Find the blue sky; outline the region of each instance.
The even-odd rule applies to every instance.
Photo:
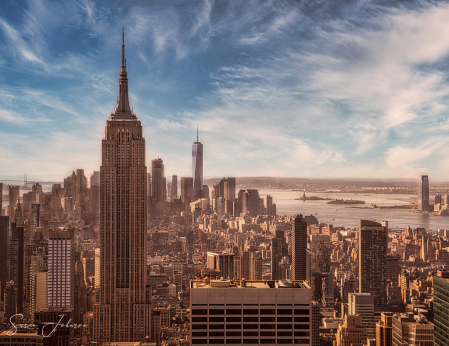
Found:
[[[84,168],[87,176],[99,168],[105,123],[116,104],[121,53],[121,32],[124,25],[131,106],[142,123],[145,137],[147,167],[158,156],[164,160],[166,174],[191,175],[191,145],[195,138],[197,123],[204,148],[204,176],[272,176],[295,177],[417,178],[420,174],[429,174],[431,180],[448,181],[449,161],[449,3],[433,1],[231,1],[30,1],[0,1],[0,177],[27,175],[41,178],[60,179],[76,168]]]

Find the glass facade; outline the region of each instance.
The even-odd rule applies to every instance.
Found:
[[[200,191],[202,190],[203,182],[203,145],[199,142],[195,142],[192,146],[192,168],[193,182],[194,198],[198,198],[202,196],[200,196]]]
[[[442,346],[445,345],[449,345],[449,277],[433,277],[434,299],[434,345]]]

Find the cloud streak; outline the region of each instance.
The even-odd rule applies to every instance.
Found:
[[[25,138],[21,145],[48,131],[60,134],[44,136],[41,143],[42,151],[57,147],[50,159],[58,161],[57,169],[68,163],[66,151],[79,165],[99,166],[98,154],[92,155],[82,141],[93,147],[100,143],[104,122],[114,107],[118,89],[117,80],[120,61],[121,27],[125,24],[128,68],[132,104],[143,124],[147,143],[147,166],[155,154],[164,158],[167,174],[190,175],[190,148],[197,123],[205,150],[205,175],[261,175],[275,172],[282,176],[391,177],[414,177],[428,171],[439,179],[445,179],[444,169],[449,166],[449,154],[444,136],[448,128],[449,62],[449,4],[423,1],[387,4],[377,1],[350,3],[317,1],[313,3],[257,1],[212,1],[157,3],[138,2],[133,4],[83,0],[76,2],[30,2],[28,6],[15,11],[0,4],[0,24],[2,57],[0,87],[4,100],[0,114],[0,122]],[[77,153],[63,141],[71,142],[80,149]],[[34,123],[35,133],[28,129],[27,123]],[[22,149],[7,148],[19,156]],[[29,165],[38,170],[36,161]]]

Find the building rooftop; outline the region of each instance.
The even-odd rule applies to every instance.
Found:
[[[256,281],[238,280],[211,280],[207,279],[201,280],[195,280],[191,281],[191,288],[248,288],[246,289],[255,288],[296,288],[310,288],[307,282],[300,280],[296,281],[286,280],[281,280],[277,281],[271,280]]]

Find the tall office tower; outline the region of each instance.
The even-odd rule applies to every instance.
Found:
[[[4,293],[6,284],[9,280],[9,271],[4,269],[8,267],[8,242],[9,244],[8,230],[9,216],[0,216],[0,268],[4,268],[0,272],[0,300],[3,300]]]
[[[388,237],[386,222],[379,223],[367,220],[360,220],[359,225],[359,293],[371,293],[374,297],[374,305],[375,311],[384,311],[387,305],[387,274],[386,269],[387,253],[388,249],[387,245]]]
[[[147,173],[147,196],[150,197],[152,196],[152,184],[151,173]]]
[[[192,148],[192,169],[193,185],[193,189],[194,199],[202,198],[203,176],[203,147],[202,143],[198,139],[198,126],[197,129],[197,137],[196,142],[193,143]]]
[[[291,270],[292,280],[307,280],[307,224],[302,215],[300,214],[295,217],[295,222],[294,229],[292,233],[292,268]]]
[[[362,326],[367,329],[367,333],[369,337],[375,337],[375,331],[374,308],[374,297],[369,293],[349,293],[348,298],[348,315],[360,315],[362,318]]]
[[[276,216],[276,204],[273,203],[273,199],[272,196],[268,195],[267,194],[266,201],[267,199],[266,206],[267,204],[266,210],[267,208],[267,215],[272,216]]]
[[[428,260],[427,242],[427,234],[425,230],[423,230],[421,236],[421,259],[425,262],[427,262],[429,259]]]
[[[177,180],[177,175],[172,175],[171,193],[171,196],[173,199],[177,199],[178,197],[178,192],[177,185],[178,187]]]
[[[100,212],[100,172],[98,171],[94,171],[90,179],[89,203],[90,205],[90,213],[94,216],[99,216]]]
[[[84,315],[86,311],[86,287],[84,277],[84,269],[82,265],[81,261],[77,261],[74,266],[74,308],[72,316],[74,317],[74,321],[80,321],[77,323],[82,323]]]
[[[392,345],[395,346],[434,346],[434,324],[426,320],[425,316],[416,316],[411,312],[406,313],[396,314],[392,317]]]
[[[248,213],[251,216],[255,216],[259,214],[260,202],[259,193],[257,189],[248,189],[243,192],[242,197],[242,212],[246,214]]]
[[[434,338],[435,346],[449,345],[449,275],[449,271],[442,271],[438,270],[436,276],[433,276],[434,306],[433,304],[434,316],[434,325],[435,323]]]
[[[20,197],[20,186],[9,186],[9,198],[8,215],[10,218],[10,220],[12,220],[14,215],[14,211],[18,197]]]
[[[48,245],[47,241],[43,237],[42,230],[40,227],[36,227],[34,234],[33,245],[33,250],[32,254],[30,258],[29,278],[27,282],[29,282],[28,295],[29,316],[31,321],[34,321],[34,313],[38,310],[37,305],[38,293],[37,293],[40,289],[38,286],[38,273],[48,268]],[[52,280],[54,275],[58,275],[53,271]],[[55,251],[52,251],[53,256]],[[46,290],[46,291],[48,295],[48,291]],[[53,263],[54,266],[54,260]]]
[[[12,301],[11,305],[17,314],[22,314],[23,312],[24,303],[23,298],[25,293],[24,288],[24,279],[25,275],[24,260],[25,259],[24,250],[25,241],[24,240],[24,226],[17,227],[17,222],[11,222],[11,237],[9,245],[9,279],[13,281],[16,289],[15,295],[11,296]]]
[[[29,221],[29,225],[28,229],[30,233],[33,233],[37,226],[38,227],[39,227],[40,209],[40,204],[36,203],[33,203],[31,206],[31,211]]]
[[[210,194],[208,185],[203,185],[203,196],[204,196],[203,198],[207,199],[207,206],[209,209],[210,205]]]
[[[430,207],[429,200],[430,202],[429,193],[430,188],[429,185],[429,180],[427,175],[421,175],[419,180],[418,197],[418,210],[423,211],[430,211]]]
[[[51,309],[61,309],[74,307],[74,248],[74,229],[63,230],[59,229],[57,230],[50,230],[50,236],[48,242],[48,306]],[[79,320],[74,322],[81,323]]]
[[[228,200],[233,201],[235,201],[236,197],[236,178],[234,177],[229,177],[227,178],[228,184]]]
[[[355,278],[351,275],[352,276],[344,277],[346,276],[341,277],[341,301],[344,305],[348,303],[348,294],[350,293],[354,293],[355,291]]]
[[[4,316],[6,321],[10,321],[9,320],[14,314],[15,316],[15,301],[16,289],[15,284],[13,280],[6,282],[3,298],[4,306],[4,312],[5,312]]]
[[[344,324],[338,327],[336,339],[334,345],[336,346],[359,345],[366,345],[367,337],[366,328],[362,327],[362,320],[361,316],[357,315],[346,315],[345,318]]]
[[[100,184],[100,171],[94,171],[91,176],[90,179],[90,185],[91,187],[97,185],[99,186]]]
[[[401,272],[400,257],[399,255],[388,255],[387,258],[387,281],[392,283],[393,286],[398,286],[398,278],[401,273]]]
[[[279,280],[283,279],[283,277],[280,268],[280,264],[281,260],[284,256],[288,256],[288,247],[284,235],[284,231],[280,230],[276,230],[276,234],[274,238],[272,238],[271,243],[271,264],[270,262],[271,270],[271,280]]]
[[[165,197],[164,190],[165,192],[164,176],[164,170],[163,159],[159,158],[152,161],[152,174],[151,172],[152,178],[152,200],[154,204],[161,201],[165,201]]]
[[[146,266],[147,188],[147,169],[145,165],[145,141],[142,135],[142,125],[130,108],[128,98],[128,83],[123,42],[122,51],[122,63],[119,82],[119,94],[117,107],[107,120],[105,138],[102,142],[102,159],[100,187],[101,191],[100,234],[100,284],[98,304],[94,304],[93,333],[94,341],[113,341],[120,342],[139,341],[151,335],[151,287],[146,286],[147,276]]]
[[[183,203],[190,208],[190,202],[192,202],[194,197],[193,196],[193,178],[187,177],[181,177],[181,199],[182,203]]]
[[[249,274],[250,280],[262,280],[262,257],[260,252],[259,251],[255,251],[250,254],[250,266],[249,268],[250,272]]]
[[[376,346],[391,346],[392,344],[392,319],[393,313],[391,312],[385,312],[381,313],[381,319],[376,325]]]
[[[233,280],[235,279],[234,268],[235,268],[234,261],[234,254],[227,253],[223,253],[207,252],[207,258],[206,265],[207,263],[207,268],[211,269],[220,270],[220,276],[226,279]]]
[[[310,240],[307,251],[307,280],[309,281],[312,291],[312,299],[321,303],[321,306],[331,307],[328,305],[333,305],[334,298],[332,281],[333,283],[333,276],[330,272],[330,258],[331,254],[330,235],[312,234],[310,236]]]
[[[77,168],[76,173],[75,204],[75,210],[77,210],[80,212],[84,211],[85,189],[86,188],[85,183],[84,169],[78,169]]]
[[[18,249],[18,232],[16,222],[12,221],[10,225],[11,230],[10,234],[9,243],[8,255],[9,259],[9,268],[8,266],[9,274],[9,279],[13,281],[17,285],[17,280],[19,276],[18,273],[19,260]],[[11,296],[12,301],[10,306],[13,306],[13,310],[16,311],[17,303],[17,297],[21,294],[17,294],[18,290],[16,290],[16,295]],[[23,270],[23,259],[24,259],[22,251],[21,263]],[[22,280],[22,290],[23,288],[23,271],[22,272],[21,278]],[[23,227],[21,227],[21,232],[23,237]],[[23,245],[22,243],[22,249],[23,251]],[[4,299],[2,297],[0,300]]]
[[[247,281],[250,277],[250,269],[251,253],[255,252],[256,250],[254,245],[247,246],[247,250],[242,252],[241,259],[241,276],[240,274],[241,279],[246,279]]]
[[[191,333],[190,333],[191,345],[200,344],[223,344],[225,339],[227,344],[243,345],[248,344],[258,345],[263,344],[282,345],[312,345],[311,335],[314,322],[312,318],[312,303],[310,297],[310,288],[306,282],[285,280],[279,281],[246,281],[210,280],[210,282],[195,280],[190,282]]]
[[[173,183],[169,182],[168,181],[166,189],[167,193],[167,200],[171,201],[172,199],[172,193],[171,195],[172,188],[172,184]]]

